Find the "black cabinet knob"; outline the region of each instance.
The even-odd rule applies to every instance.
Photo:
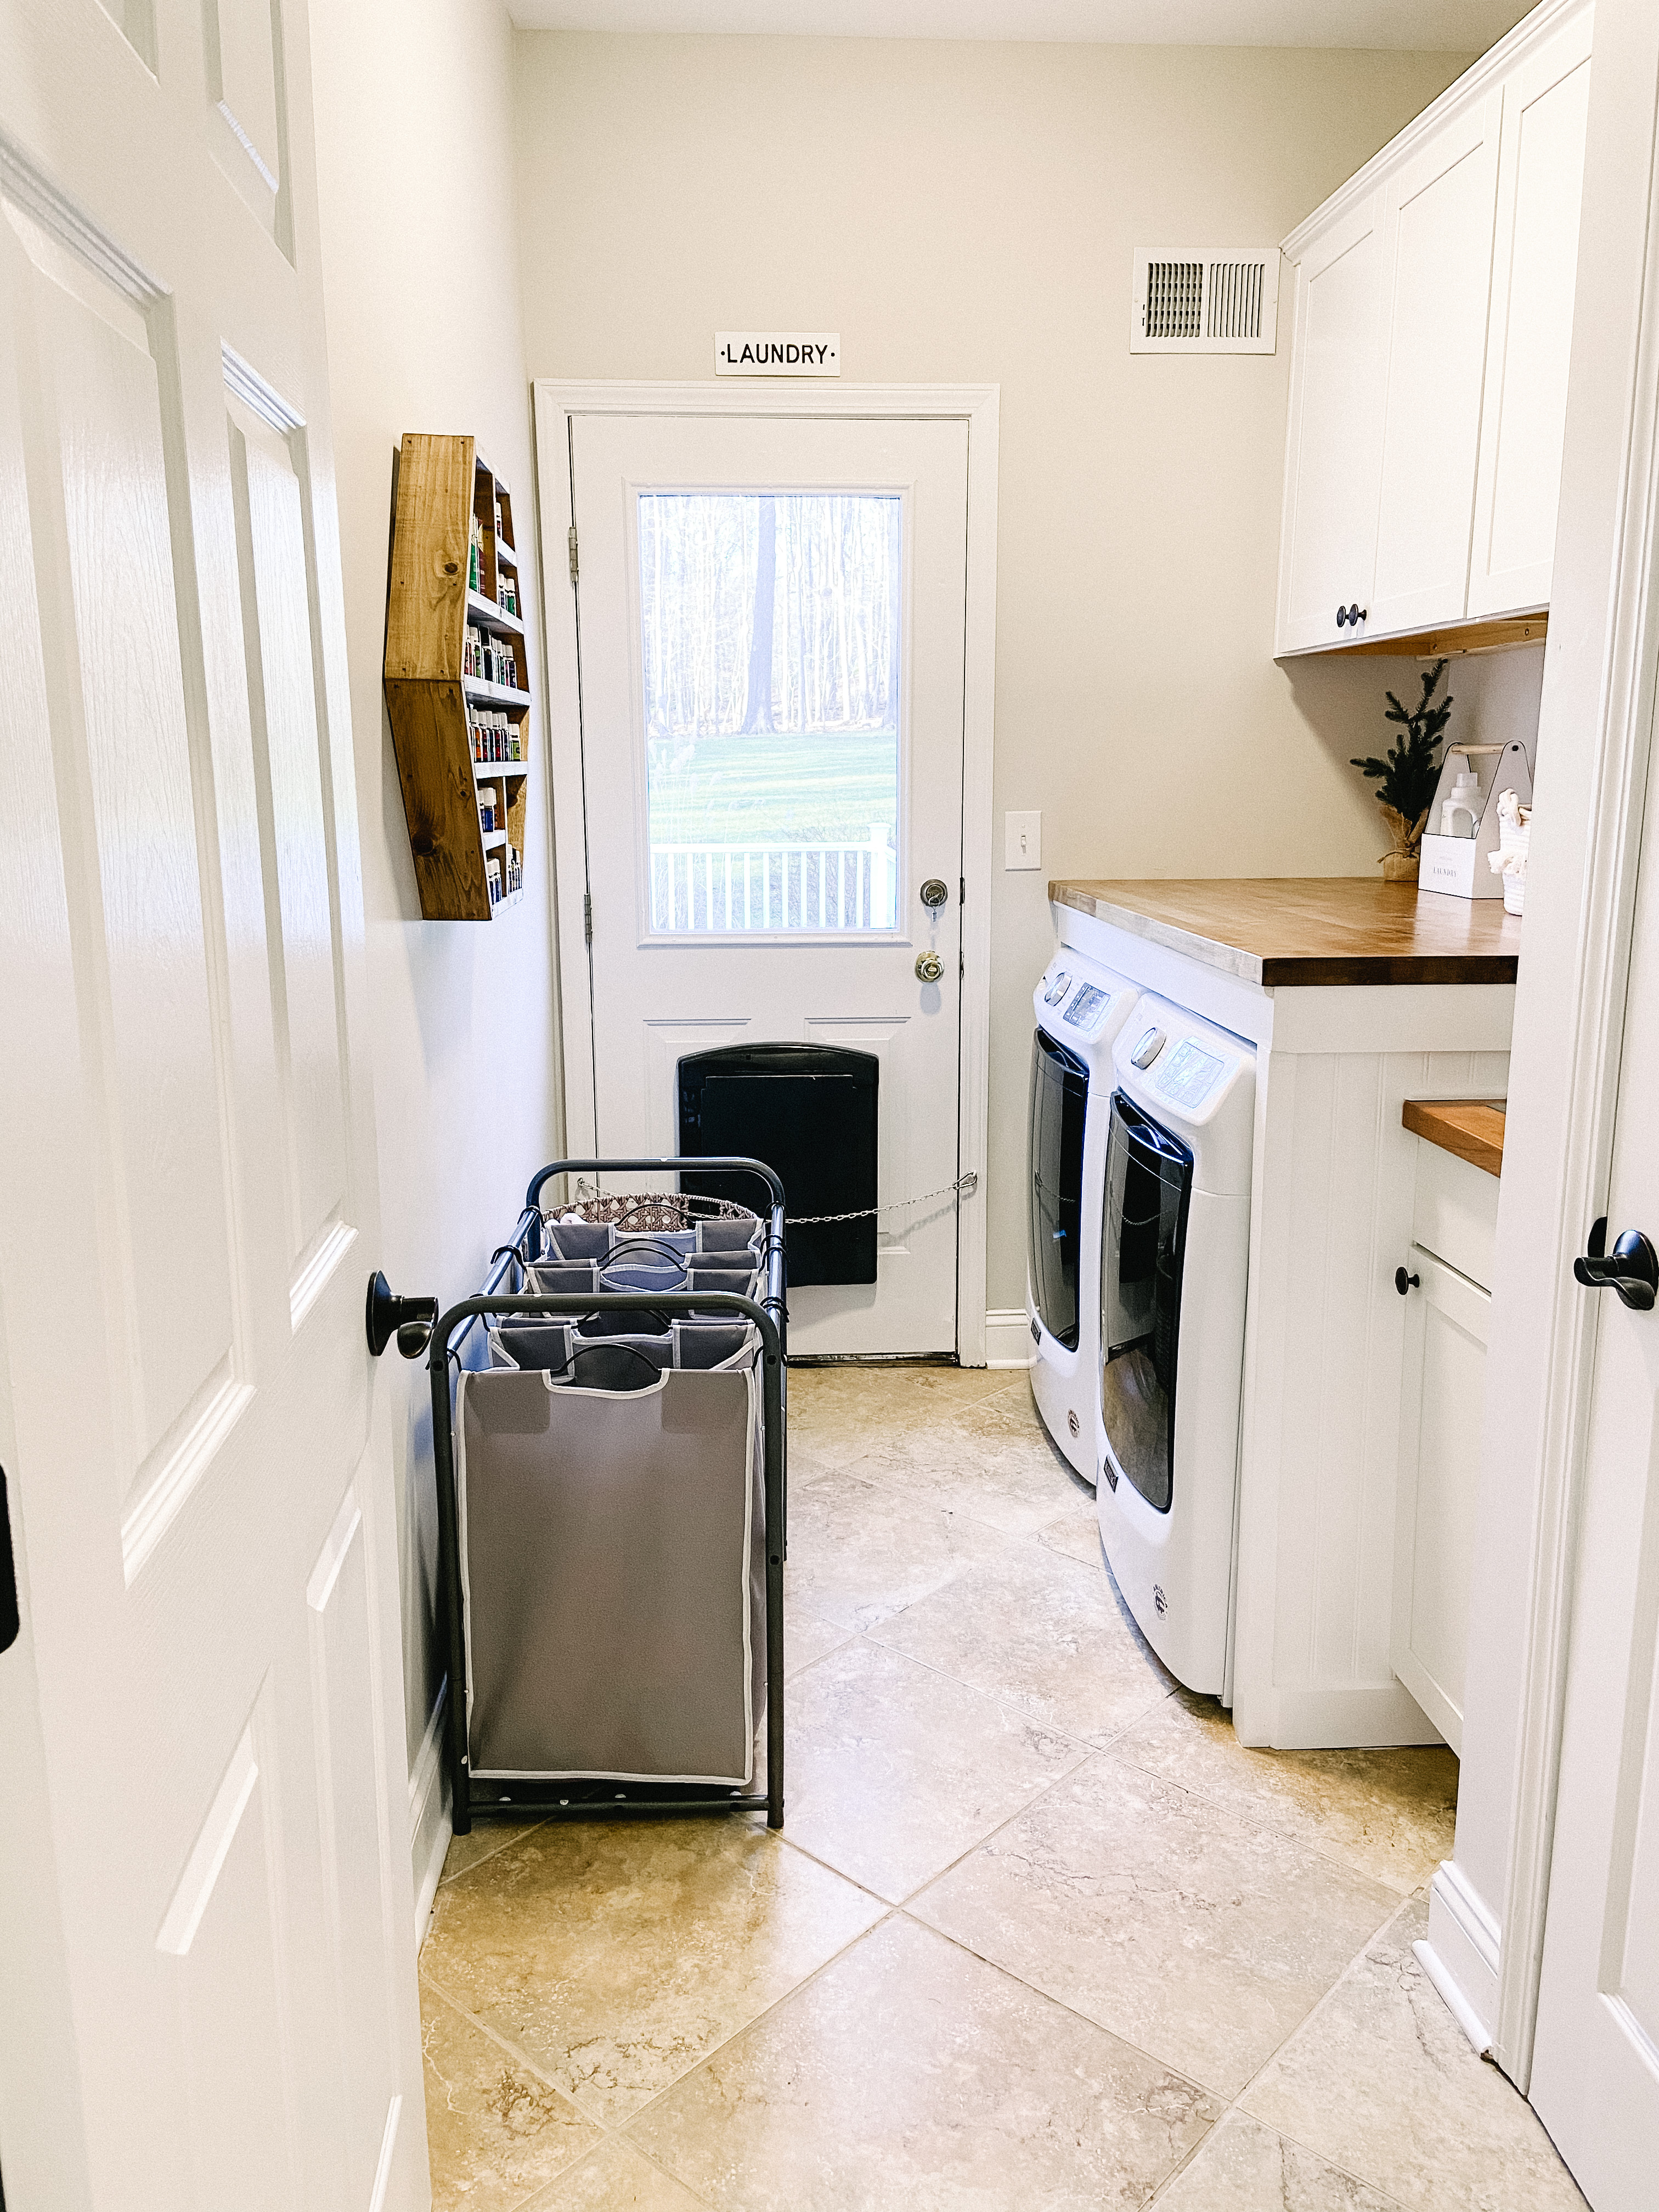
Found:
[[[1361,609],[1355,601],[1345,608],[1340,605],[1336,612],[1336,625],[1340,630],[1346,626],[1356,626],[1366,619],[1368,610]]]
[[[1589,1254],[1574,1259],[1573,1277],[1583,1286],[1597,1289],[1613,1287],[1626,1307],[1638,1311],[1652,1310],[1659,1296],[1659,1256],[1646,1235],[1639,1231],[1626,1231],[1616,1240],[1611,1255],[1606,1254],[1606,1219],[1602,1217],[1591,1228]]]
[[[1395,1290],[1402,1297],[1407,1296],[1410,1289],[1420,1285],[1420,1276],[1416,1273],[1408,1273],[1404,1265],[1396,1267],[1394,1279]]]

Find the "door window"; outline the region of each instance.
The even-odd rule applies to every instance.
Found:
[[[902,499],[896,493],[650,491],[637,495],[650,932],[668,935],[889,932],[896,923],[902,678]]]
[[[1034,1030],[1030,1107],[1030,1174],[1028,1250],[1033,1296],[1039,1318],[1054,1340],[1067,1350],[1076,1350],[1079,1335],[1079,1278],[1084,1153],[1089,1079],[1084,1064],[1040,1030]]]
[[[1172,1503],[1178,1334],[1185,1238],[1193,1165],[1191,1152],[1120,1093],[1115,1093],[1109,1130],[1102,1276],[1102,1413],[1112,1462],[1155,1510],[1167,1513]]]

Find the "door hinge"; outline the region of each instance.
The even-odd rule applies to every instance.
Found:
[[[585,942],[591,946],[592,940],[592,912],[591,894],[584,893],[584,923]]]
[[[965,876],[959,878],[959,905],[965,904],[965,899],[966,887]]]
[[[577,528],[573,520],[568,533],[568,541],[569,578],[573,584],[578,580],[579,574],[578,538]]]

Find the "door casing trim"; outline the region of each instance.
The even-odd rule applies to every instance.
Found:
[[[544,656],[556,868],[558,957],[567,1149],[575,1155],[596,1150],[591,994],[584,904],[587,886],[579,680],[578,594],[569,585],[566,544],[574,520],[569,459],[572,419],[582,415],[756,416],[779,419],[963,421],[969,434],[963,698],[963,870],[969,890],[962,912],[963,959],[958,1092],[958,1172],[978,1179],[960,1202],[957,1289],[958,1358],[964,1366],[985,1364],[987,1206],[998,451],[1000,387],[994,385],[784,385],[766,380],[695,382],[536,379],[533,386]]]

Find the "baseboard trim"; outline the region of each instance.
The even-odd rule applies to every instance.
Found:
[[[1233,1721],[1242,1743],[1249,1747],[1288,1749],[1438,1744],[1444,1740],[1400,1683],[1351,1685],[1325,1688],[1279,1688],[1252,1697],[1237,1683]]]
[[[1490,2022],[1497,2017],[1501,1954],[1500,1929],[1497,1920],[1452,1860],[1438,1867],[1431,1885],[1428,1936],[1413,1946],[1424,1970],[1480,2057],[1489,2056],[1494,2043]]]
[[[1024,1309],[988,1311],[985,1317],[986,1366],[994,1369],[1024,1369],[1030,1367],[1034,1355],[1030,1321]]]
[[[414,1936],[416,1953],[423,1942],[453,1832],[451,1813],[441,1759],[441,1730],[447,1702],[447,1680],[441,1686],[410,1774],[409,1785],[410,1844],[415,1898]]]

